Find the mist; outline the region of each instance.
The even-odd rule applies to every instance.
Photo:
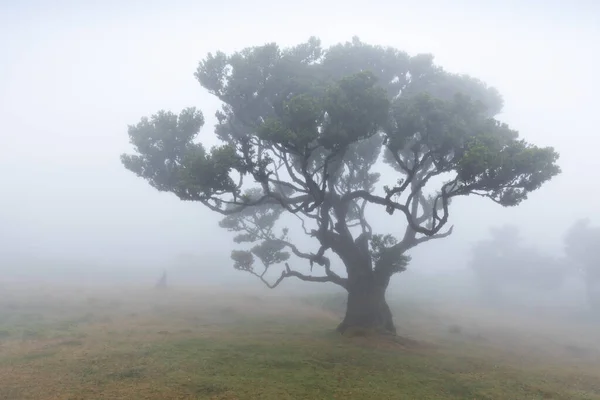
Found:
[[[564,234],[575,221],[584,217],[600,225],[600,216],[595,195],[600,192],[600,183],[591,177],[600,167],[595,133],[600,122],[595,101],[599,87],[600,54],[594,50],[600,39],[600,7],[592,1],[558,2],[499,2],[483,7],[476,1],[440,2],[370,2],[367,10],[362,2],[309,2],[300,7],[281,2],[203,4],[187,1],[167,2],[145,1],[89,3],[60,1],[51,4],[33,1],[2,5],[0,17],[0,115],[3,125],[0,134],[0,269],[3,280],[136,284],[151,287],[164,270],[174,285],[241,285],[260,289],[262,282],[233,268],[230,256],[233,235],[218,227],[219,216],[198,204],[183,202],[170,194],[160,193],[122,167],[118,155],[130,151],[126,127],[160,109],[177,111],[190,105],[200,108],[207,119],[200,138],[207,145],[218,144],[212,131],[219,102],[200,88],[192,75],[198,63],[209,52],[232,51],[273,41],[287,47],[317,35],[326,46],[358,37],[368,43],[395,47],[413,54],[433,53],[436,63],[449,71],[470,74],[497,88],[506,102],[500,119],[517,128],[525,139],[541,146],[555,146],[563,173],[530,196],[520,207],[504,208],[476,197],[461,198],[452,204],[449,225],[455,226],[452,236],[411,249],[409,270],[394,277],[389,296],[410,296],[425,300],[468,300],[478,304],[477,284],[469,265],[473,245],[489,236],[490,228],[508,224],[518,227],[524,241],[550,257],[564,257]],[[559,296],[552,292],[519,300],[518,305],[538,302],[554,307],[587,307],[581,296],[581,279],[574,275],[567,278]],[[287,281],[282,290],[335,290],[329,286]],[[372,224],[382,228],[389,225],[392,218],[383,213]],[[405,221],[395,223],[401,233]]]

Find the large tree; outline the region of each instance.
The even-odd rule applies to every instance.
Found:
[[[199,64],[195,76],[201,85],[224,103],[217,113],[216,135],[224,143],[209,150],[195,139],[205,121],[202,113],[194,108],[185,109],[178,115],[164,110],[129,127],[128,134],[137,154],[122,156],[123,165],[161,191],[172,192],[182,200],[199,202],[224,216],[221,226],[237,233],[235,243],[253,243],[253,247],[231,251],[235,268],[255,274],[272,288],[291,276],[309,282],[332,282],[348,291],[347,314],[338,328],[342,332],[353,326],[396,331],[385,295],[391,276],[406,269],[408,250],[427,241],[449,235],[452,229],[442,230],[448,221],[451,198],[475,194],[505,206],[515,206],[559,172],[555,149],[536,147],[519,138],[517,131],[493,118],[503,107],[498,91],[471,77],[450,73],[435,65],[431,55],[410,56],[399,50],[366,44],[357,39],[324,49],[318,39],[313,38],[290,49],[271,44],[248,48],[229,55],[219,52],[209,55]],[[367,219],[371,209],[387,212],[391,228],[385,232],[374,232]],[[295,219],[300,230],[317,245],[311,251],[299,247],[302,242],[289,227]],[[289,260],[292,255],[321,270],[315,275],[302,272]],[[280,278],[269,282],[267,271],[282,263]],[[344,264],[345,274],[336,273],[332,265],[333,254]],[[384,165],[389,169],[384,175],[374,170]]]
[[[589,304],[595,312],[600,312],[600,227],[591,226],[589,219],[582,219],[577,221],[570,227],[565,236],[565,253],[582,274],[586,284],[588,300]]]

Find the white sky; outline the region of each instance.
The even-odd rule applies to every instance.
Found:
[[[182,203],[172,195],[160,194],[122,167],[118,155],[129,150],[126,126],[162,108],[178,112],[183,107],[198,106],[208,119],[203,134],[211,144],[216,103],[192,77],[198,62],[210,51],[231,51],[272,41],[291,46],[315,34],[327,45],[348,40],[354,35],[369,43],[393,46],[411,53],[429,52],[448,70],[471,74],[498,88],[505,99],[505,111],[501,118],[520,131],[523,137],[537,144],[555,146],[560,153],[563,173],[518,208],[504,209],[481,198],[470,198],[455,202],[450,212],[456,234],[446,240],[430,243],[418,251],[416,261],[427,269],[439,268],[443,259],[454,266],[463,263],[469,244],[487,233],[489,226],[506,222],[517,223],[531,242],[559,253],[563,233],[576,217],[590,217],[600,224],[597,196],[600,192],[598,146],[600,70],[600,1],[569,1],[379,1],[219,1],[141,1],[0,1],[0,250],[25,250],[131,262],[147,262],[187,251],[206,255],[217,262],[229,264],[230,236],[216,225],[219,218],[196,204]]]

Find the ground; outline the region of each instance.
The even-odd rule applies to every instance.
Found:
[[[458,305],[454,307],[409,302],[391,302],[398,328],[398,337],[366,338],[362,336],[342,337],[333,331],[343,313],[342,305],[335,297],[319,296],[286,298],[268,291],[218,290],[211,288],[172,288],[162,291],[139,288],[85,288],[4,284],[0,289],[0,400],[149,399],[408,399],[600,399],[600,370],[597,328],[548,320],[531,323],[531,318],[510,316]]]

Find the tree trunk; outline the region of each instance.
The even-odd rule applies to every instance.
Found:
[[[338,327],[337,330],[342,333],[353,330],[357,331],[372,331],[380,333],[396,334],[396,330],[394,325],[391,311],[385,299],[385,293],[387,288],[387,284],[376,284],[373,279],[362,279],[348,286],[348,297],[346,314],[344,319]]]

